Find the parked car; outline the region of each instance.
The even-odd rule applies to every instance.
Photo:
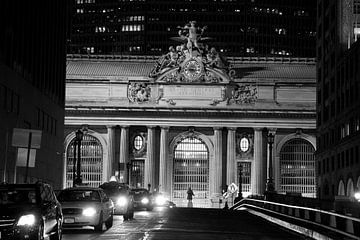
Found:
[[[146,189],[144,188],[134,188],[136,189],[131,189],[131,194],[133,195],[134,201],[134,208],[137,209],[145,209],[148,211],[154,210],[153,209],[153,201],[151,193]]]
[[[74,227],[93,226],[96,231],[103,231],[103,224],[104,222],[107,229],[112,227],[113,223],[114,205],[111,199],[107,196],[103,190],[99,188],[89,187],[75,187],[71,188],[65,189],[59,192],[58,198],[62,206],[64,217],[64,227]]]
[[[130,193],[130,189],[128,185],[124,183],[120,183],[116,181],[111,181],[101,184],[99,187],[104,190],[105,193],[111,198],[114,203],[115,207],[115,214],[123,215],[124,220],[126,220],[133,219],[134,213],[134,204],[133,197]]]
[[[0,240],[11,240],[23,239],[32,240],[41,240],[48,236],[50,240],[60,240],[62,237],[62,233],[63,215],[61,206],[57,199],[55,194],[52,188],[48,183],[39,182],[32,184],[0,184]]]

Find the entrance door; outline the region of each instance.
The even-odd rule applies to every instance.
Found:
[[[193,207],[207,207],[209,200],[209,152],[206,145],[200,140],[194,137],[190,137],[184,139],[175,146],[174,155],[172,198],[175,203],[180,206],[187,206],[187,192],[188,188],[191,187],[195,195],[193,199]]]

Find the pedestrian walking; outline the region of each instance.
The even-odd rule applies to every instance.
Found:
[[[187,197],[188,203],[188,207],[193,207],[192,199],[193,199],[194,194],[190,186],[187,191]]]

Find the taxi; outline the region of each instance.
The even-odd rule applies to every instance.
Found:
[[[93,226],[95,231],[103,231],[103,224],[105,223],[106,228],[108,229],[112,227],[113,223],[114,205],[111,199],[105,194],[103,190],[99,188],[87,187],[77,187],[65,189],[60,191],[58,195],[58,199],[62,205],[62,209],[64,217],[63,227],[74,227]]]

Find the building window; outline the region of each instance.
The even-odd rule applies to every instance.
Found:
[[[81,144],[81,173],[83,183],[89,186],[94,187],[98,187],[103,181],[103,147],[98,139],[90,135],[84,135]],[[73,187],[73,169],[74,163],[77,164],[74,160],[74,143],[75,139],[73,139],[68,146],[66,151],[67,155],[66,170],[66,180],[65,187]],[[76,146],[76,160],[78,155],[78,149]]]
[[[303,139],[299,138],[294,138],[285,143],[280,152],[280,178],[281,183],[280,187],[280,191],[285,193],[288,192],[296,192],[301,194],[306,197],[316,197],[315,176],[315,159],[314,154],[315,150],[313,146],[307,141]],[[323,168],[325,163],[323,162]]]
[[[240,150],[243,152],[247,152],[249,149],[249,141],[248,139],[244,137],[244,139],[243,137],[240,141]]]
[[[195,192],[194,207],[202,207],[198,205],[204,200],[209,199],[209,152],[206,145],[200,140],[193,137],[189,137],[184,139],[176,146],[174,151],[173,184],[173,201],[179,200],[179,205],[187,197],[186,193],[189,186]]]
[[[135,137],[134,140],[134,148],[138,151],[143,148],[144,144],[144,141],[142,136],[139,135]]]

